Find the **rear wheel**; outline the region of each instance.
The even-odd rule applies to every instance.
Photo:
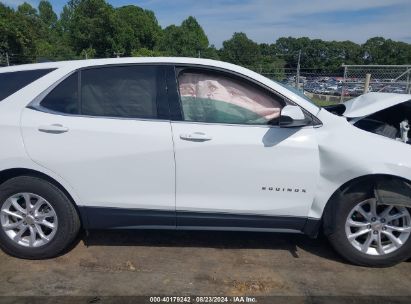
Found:
[[[344,257],[348,260],[356,264],[364,266],[384,267],[393,265],[409,258],[411,254],[411,216],[408,209],[401,206],[383,205],[378,203],[375,197],[362,193],[352,193],[341,196],[339,200],[335,201],[333,208],[329,209],[325,216],[329,218],[325,220],[328,230],[328,238],[335,249]]]
[[[22,176],[11,179],[0,186],[0,247],[6,252],[11,255],[22,258],[34,259],[49,258],[57,255],[70,245],[77,235],[80,227],[80,222],[76,211],[72,203],[61,190],[52,184],[46,181],[36,177],[26,176]]]

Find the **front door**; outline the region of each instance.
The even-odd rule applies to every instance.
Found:
[[[315,130],[312,126],[300,128],[279,128],[278,121],[281,109],[288,101],[246,80],[224,73],[200,69],[182,69],[178,73],[178,88],[183,116],[181,121],[172,122],[176,164],[176,195],[177,227],[197,227],[201,226],[300,229],[304,223],[313,199],[316,186],[319,164]]]

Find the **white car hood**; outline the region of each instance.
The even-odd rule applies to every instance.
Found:
[[[401,103],[406,102],[411,100],[411,94],[380,93],[372,92],[373,93],[368,93],[352,99],[344,103],[346,109],[343,115],[349,118],[359,118],[368,116],[377,112],[396,105]]]

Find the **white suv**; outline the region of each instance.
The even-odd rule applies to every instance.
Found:
[[[388,266],[411,257],[411,181],[411,149],[408,139],[407,119],[411,119],[410,95],[382,94],[367,94],[347,103],[324,109],[319,108],[300,95],[250,70],[218,61],[185,58],[123,58],[35,64],[0,68],[0,202],[1,214],[0,245],[4,251],[14,256],[32,259],[52,257],[60,253],[72,243],[80,229],[202,229],[213,230],[301,232],[313,237],[323,230],[337,251],[353,263],[372,266]]]

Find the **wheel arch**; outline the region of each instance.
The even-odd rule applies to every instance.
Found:
[[[81,226],[84,227],[85,218],[83,218],[82,213],[79,209],[79,207],[76,202],[72,194],[58,181],[54,178],[47,174],[33,169],[23,168],[11,168],[0,171],[0,185],[9,180],[16,177],[23,176],[30,176],[39,178],[48,181],[64,193],[68,198],[73,205],[77,212],[79,216],[81,222]]]
[[[354,178],[346,182],[337,189],[334,192],[328,200],[324,208],[321,219],[321,225],[326,231],[327,225],[331,225],[330,221],[336,216],[334,207],[337,203],[342,201],[344,194],[351,192],[361,191],[376,195],[378,200],[383,200],[381,203],[390,205],[395,203],[379,193],[380,189],[384,191],[388,190],[392,192],[397,189],[394,187],[402,187],[405,185],[410,191],[402,194],[398,194],[400,199],[404,202],[400,205],[411,208],[411,181],[405,178],[399,176],[388,174],[369,174]]]

